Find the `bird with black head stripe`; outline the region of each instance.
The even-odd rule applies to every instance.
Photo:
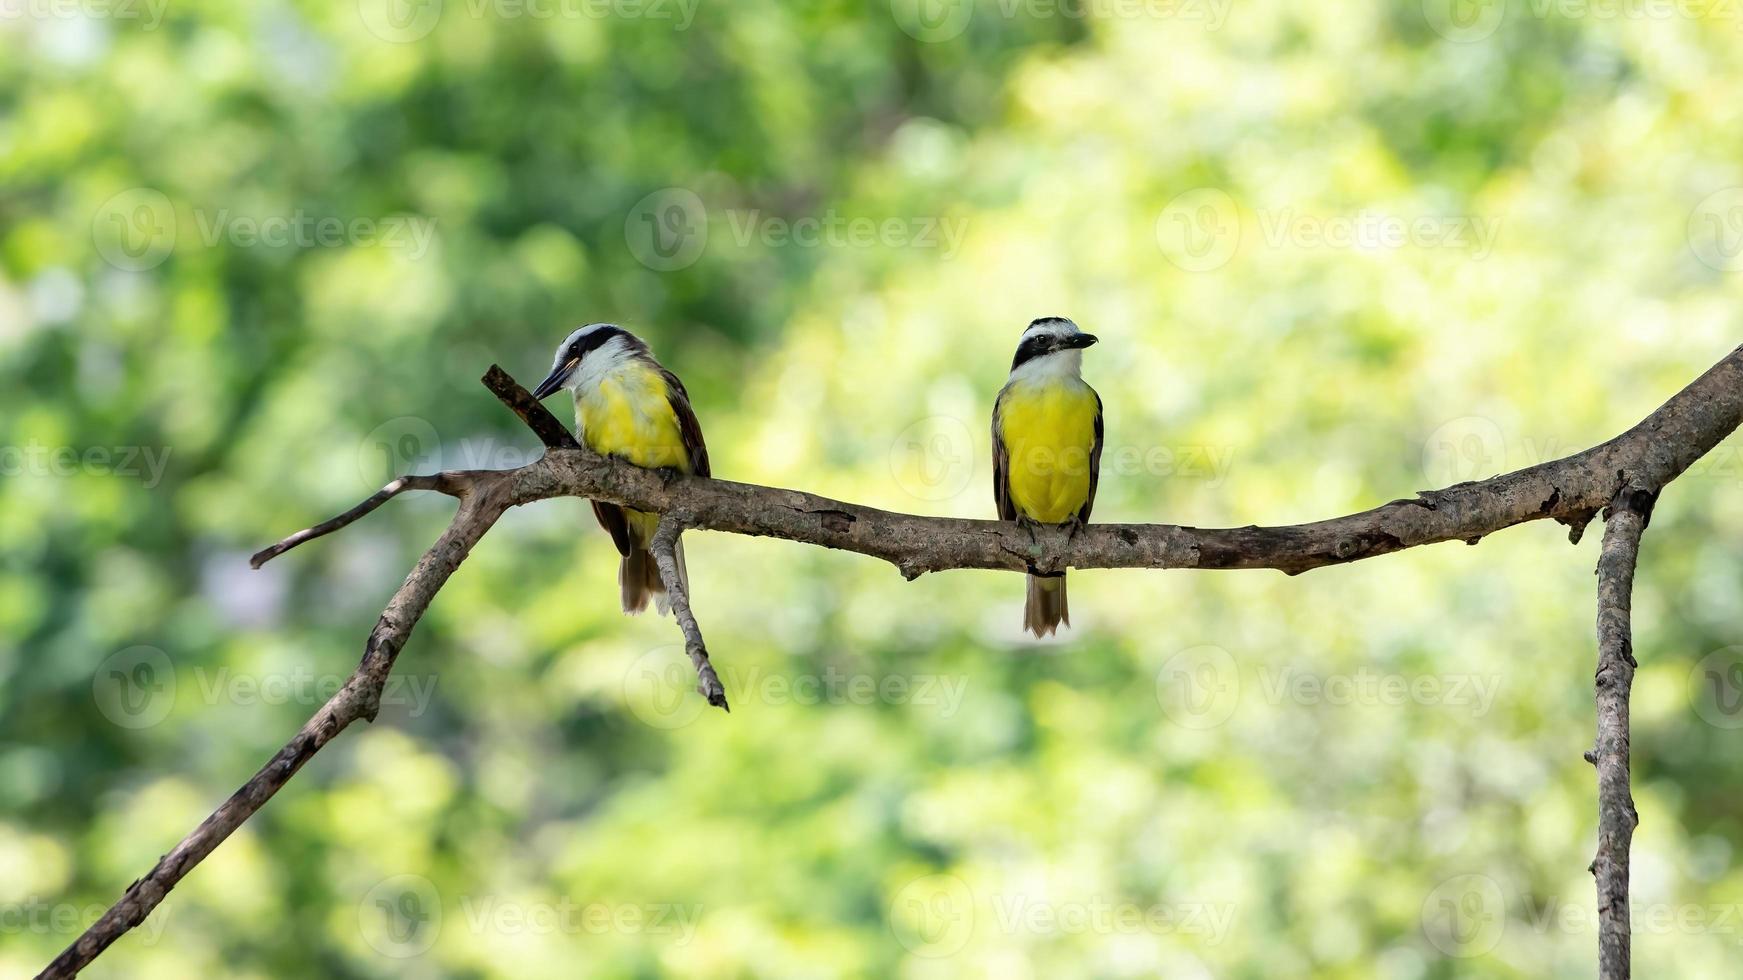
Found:
[[[654,358],[648,345],[623,327],[608,323],[592,323],[574,330],[557,349],[551,372],[532,393],[540,400],[563,388],[573,393],[579,439],[590,449],[650,469],[669,469],[705,477],[711,475],[708,455],[698,421],[682,382]],[[591,506],[600,525],[610,534],[620,555],[619,580],[623,612],[642,612],[652,598],[663,615],[670,603],[649,547],[660,515],[594,501]],[[687,574],[681,541],[674,549],[679,581],[687,588]]]
[[[1067,318],[1049,317],[1031,321],[1020,339],[1007,382],[996,398],[992,421],[994,492],[1000,519],[1027,525],[1066,525],[1075,531],[1089,521],[1097,489],[1103,438],[1102,404],[1098,395],[1081,377],[1082,351],[1098,341]],[[1023,626],[1038,638],[1055,633],[1060,624],[1070,625],[1064,571],[1047,575],[1029,574]]]

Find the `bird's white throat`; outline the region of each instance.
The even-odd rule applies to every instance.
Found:
[[[1078,349],[1062,350],[1032,358],[1019,365],[1010,372],[1008,381],[1057,381],[1067,379],[1081,379],[1082,351]]]

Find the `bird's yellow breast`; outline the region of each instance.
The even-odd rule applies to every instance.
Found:
[[[1014,383],[1006,389],[999,402],[1001,436],[1008,455],[1008,491],[1018,513],[1044,524],[1064,523],[1079,511],[1088,498],[1090,481],[1090,457],[1095,441],[1094,426],[1098,409],[1096,396],[1090,387],[1076,379],[1051,379]]]
[[[576,395],[577,421],[583,443],[598,453],[617,456],[644,468],[672,467],[689,473],[690,462],[670,400],[668,385],[660,372],[644,364],[632,361],[606,375],[598,384]]]

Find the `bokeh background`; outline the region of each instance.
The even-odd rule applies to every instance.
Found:
[[[276,750],[353,667],[380,607],[453,510],[446,497],[403,498],[349,529],[250,572],[250,551],[349,506],[398,473],[527,462],[537,443],[476,381],[496,361],[530,385],[573,325],[607,319],[635,328],[689,385],[720,474],[917,513],[991,516],[987,414],[1027,320],[1068,314],[1104,339],[1085,364],[1108,409],[1098,519],[1220,525],[1310,520],[1568,454],[1628,427],[1736,345],[1743,264],[1743,8],[1718,0],[1272,3],[1267,0],[902,0],[771,5],[700,0],[15,0],[0,5],[0,976],[28,977]],[[1016,575],[957,571],[906,582],[881,562],[775,542],[697,532],[688,542],[698,610],[735,710],[704,711],[668,620],[618,614],[612,548],[577,499],[510,513],[443,591],[405,651],[380,720],[345,733],[88,973],[93,977],[765,977],[1580,978],[1595,965],[1591,674],[1595,532],[1576,546],[1552,523],[1307,574],[1073,572],[1074,629],[1053,643],[1023,638]],[[1743,444],[1732,438],[1665,495],[1645,542],[1637,596],[1635,900],[1639,976],[1730,977],[1743,950]]]

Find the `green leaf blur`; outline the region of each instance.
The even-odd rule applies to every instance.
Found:
[[[719,475],[931,515],[992,516],[987,418],[1020,330],[1033,316],[1070,315],[1103,339],[1085,365],[1107,408],[1099,519],[1213,525],[1307,521],[1565,455],[1628,427],[1736,344],[1743,291],[1743,12],[1714,3],[915,0],[765,4],[679,0],[18,1],[0,5],[0,977],[29,977],[276,750],[354,666],[381,606],[453,510],[446,497],[409,497],[253,572],[249,552],[348,507],[400,472],[525,463],[537,443],[476,381],[493,361],[532,385],[569,329],[600,319],[637,329],[690,387]],[[1023,639],[1017,575],[954,571],[909,582],[870,558],[701,532],[686,540],[697,608],[734,709],[703,710],[670,620],[618,614],[613,549],[578,499],[513,512],[489,534],[417,627],[378,722],[348,731],[86,974],[94,978],[776,977],[1585,978],[1594,965],[1592,710],[1594,533],[1575,547],[1553,523],[1306,574],[1073,572],[1073,628],[1056,643]],[[1730,978],[1743,937],[1743,459],[1733,438],[1665,494],[1646,537],[1635,604],[1636,968],[1645,977]]]

